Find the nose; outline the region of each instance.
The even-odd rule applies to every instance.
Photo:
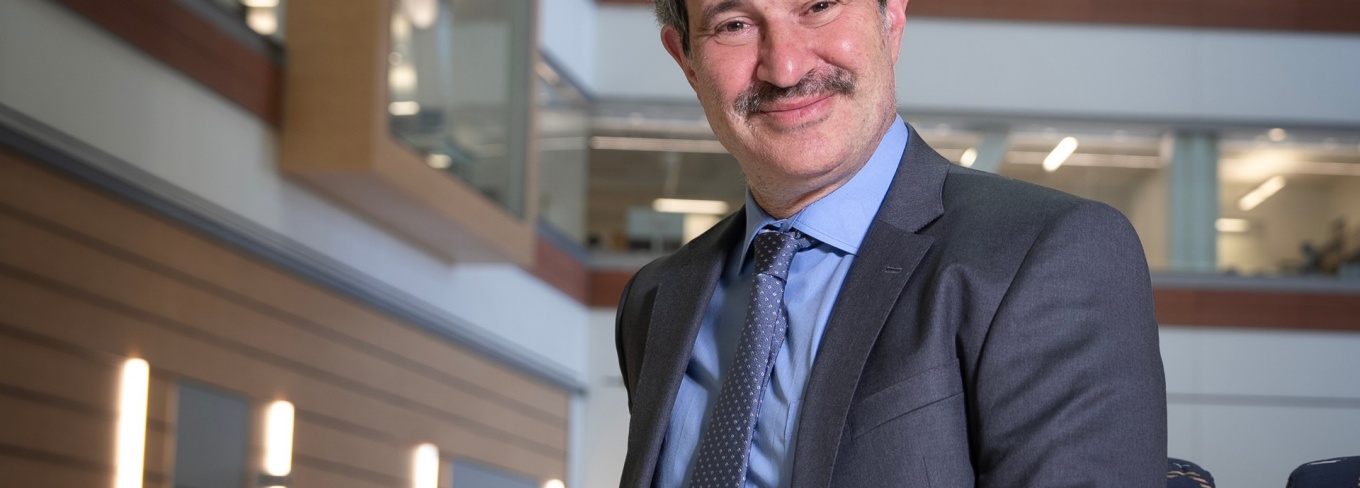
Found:
[[[771,22],[764,30],[764,36],[760,39],[759,60],[757,75],[760,80],[782,88],[794,86],[816,65],[816,59],[812,47],[810,36],[801,35],[797,26]]]

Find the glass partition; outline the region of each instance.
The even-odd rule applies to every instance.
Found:
[[[1219,166],[1220,210],[1218,251],[1220,269],[1234,273],[1332,276],[1360,280],[1360,134],[1286,130],[1282,128],[1224,131],[1221,142],[1222,159]]]
[[[538,107],[536,115],[536,139],[538,154],[538,218],[577,244],[584,244],[586,231],[586,208],[589,165],[589,138],[591,130],[590,103],[580,90],[545,58],[536,65],[536,85],[538,92]]]
[[[396,3],[391,20],[391,46],[388,75],[390,126],[396,139],[421,154],[429,165],[462,180],[516,216],[525,216],[525,177],[529,151],[529,121],[531,105],[530,69],[533,50],[533,2],[529,0],[404,0]]]

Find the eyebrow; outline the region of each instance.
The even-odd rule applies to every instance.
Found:
[[[741,6],[744,2],[743,0],[724,0],[716,4],[711,5],[703,10],[698,27],[705,28],[711,23],[714,18],[723,13],[736,9]]]

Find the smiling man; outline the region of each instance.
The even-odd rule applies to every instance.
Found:
[[[645,266],[630,282],[618,309],[617,347],[632,414],[622,487],[942,487],[1165,486],[1166,395],[1147,268],[1138,239],[1122,215],[1105,205],[950,164],[916,136],[896,114],[894,71],[905,23],[906,0],[655,0],[663,43],[694,89],[718,138],[737,160],[749,184],[746,206],[677,252]]]

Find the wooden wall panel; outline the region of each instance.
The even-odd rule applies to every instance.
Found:
[[[0,472],[6,475],[5,481],[9,486],[26,487],[91,487],[102,488],[110,485],[111,476],[105,467],[93,467],[73,466],[52,457],[46,457],[16,450],[12,451],[0,445]],[[148,483],[147,488],[153,487]]]
[[[273,399],[289,399],[297,408],[294,486],[400,486],[408,483],[412,450],[421,442],[435,442],[445,458],[463,457],[542,479],[565,477],[569,394],[415,328],[405,325],[0,151],[0,368],[0,418],[21,419],[29,428],[0,431],[0,464],[7,479],[47,479],[33,470],[56,470],[73,479],[107,481],[111,475],[114,398],[119,366],[126,356],[146,357],[153,368],[147,460],[148,486],[167,488],[172,467],[174,383],[185,378],[234,392],[253,402],[253,424],[261,423],[263,406]],[[251,470],[258,462],[260,435],[251,432]],[[96,486],[80,481],[66,486]]]
[[[11,218],[0,209],[0,231],[9,237],[0,247],[0,265],[7,265],[72,287],[72,291],[100,297],[125,310],[134,310],[177,327],[193,329],[191,333],[251,355],[354,390],[394,395],[430,411],[465,419],[478,418],[486,425],[560,451],[567,441],[560,421],[524,414],[477,396],[467,396],[456,402],[441,402],[459,393],[453,387],[419,375],[412,375],[398,367],[342,346],[328,343],[323,337],[213,295],[184,285],[154,272],[106,256],[74,242]]]
[[[387,317],[331,294],[317,293],[313,286],[241,254],[223,250],[215,243],[167,224],[142,212],[123,205],[110,205],[107,198],[89,189],[77,187],[38,168],[21,164],[7,169],[8,179],[0,179],[0,205],[9,205],[38,220],[48,223],[48,228],[66,234],[106,253],[120,254],[121,259],[208,290],[249,307],[259,309],[324,336],[327,342],[359,350],[461,387],[482,396],[503,399],[507,407],[565,421],[569,396],[560,390],[497,365],[494,361],[449,347],[426,332],[405,327],[395,328],[371,327],[373,323],[392,322]],[[100,207],[100,212],[88,212],[91,207]],[[48,197],[60,193],[61,200]],[[466,374],[451,375],[450,370]]]

